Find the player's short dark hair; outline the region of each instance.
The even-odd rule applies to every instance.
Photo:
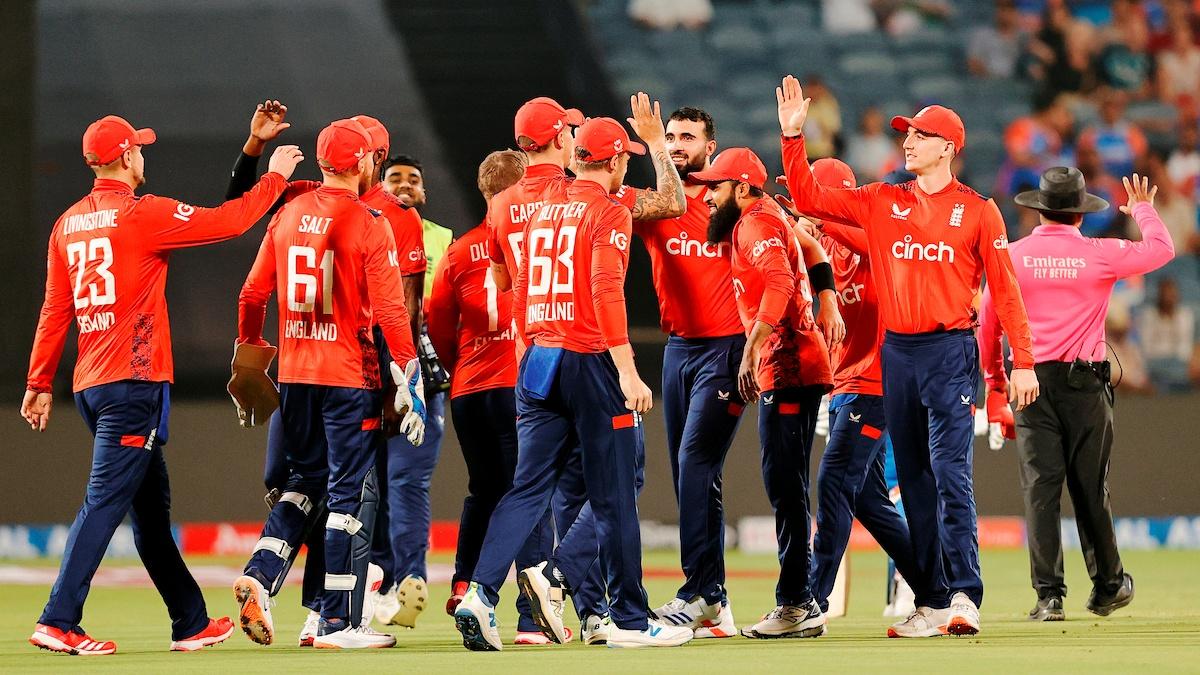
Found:
[[[715,124],[711,115],[706,111],[701,108],[684,106],[672,112],[667,121],[674,120],[683,121],[700,122],[704,124],[704,132],[707,140],[715,140]]]
[[[1044,220],[1052,223],[1068,225],[1075,225],[1082,221],[1082,214],[1078,213],[1057,212],[1049,211],[1042,211],[1041,215]]]
[[[397,154],[385,160],[382,165],[381,174],[385,174],[392,166],[408,166],[413,168],[423,174],[423,167],[420,160],[410,155],[404,154]]]
[[[748,185],[748,190],[751,197],[757,198],[761,198],[766,194],[762,188],[752,185]]]

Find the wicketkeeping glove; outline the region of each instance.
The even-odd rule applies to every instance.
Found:
[[[265,421],[279,406],[279,394],[275,384],[266,372],[276,354],[276,348],[269,345],[256,345],[248,343],[236,344],[231,366],[232,374],[227,386],[227,390],[235,403],[240,424],[244,427],[248,428]]]
[[[402,369],[397,362],[392,361],[389,366],[392,377],[397,386],[394,408],[403,418],[400,425],[400,430],[414,446],[418,446],[423,442],[426,419],[426,410],[424,398],[424,387],[421,368],[418,359],[412,358]]]
[[[1007,392],[1000,390],[988,390],[986,404],[989,427],[989,446],[994,450],[999,450],[1003,445],[1005,439],[1016,439],[1014,415],[1008,401]]]

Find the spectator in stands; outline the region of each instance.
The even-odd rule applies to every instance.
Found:
[[[1165,103],[1174,105],[1179,103],[1181,98],[1186,97],[1193,101],[1200,97],[1200,48],[1194,42],[1191,27],[1185,23],[1181,23],[1172,28],[1172,46],[1158,56],[1157,86],[1159,99]]]
[[[1178,284],[1173,277],[1165,276],[1159,280],[1155,305],[1147,309],[1140,315],[1139,326],[1143,354],[1147,361],[1150,378],[1157,389],[1168,391],[1181,391],[1190,388],[1189,365],[1192,358],[1195,342],[1194,335],[1195,317],[1191,308],[1180,303]]]
[[[1013,121],[1006,129],[1004,135],[1005,160],[999,171],[996,192],[1003,196],[1010,196],[1038,186],[1042,172],[1053,166],[1076,164],[1064,156],[1064,138],[1069,137],[1074,125],[1074,120],[1065,97],[1041,91],[1035,98],[1033,114]]]
[[[822,26],[825,32],[835,35],[841,35],[873,32],[876,28],[876,17],[871,5],[871,0],[821,0],[821,6]]]
[[[1112,303],[1106,321],[1106,340],[1116,363],[1115,372],[1116,390],[1127,393],[1152,394],[1154,390],[1138,346],[1132,338],[1130,330],[1131,326],[1130,312],[1128,308],[1116,303]]]
[[[1109,207],[1102,211],[1085,214],[1080,229],[1081,233],[1089,237],[1124,236],[1125,219],[1117,208],[1125,203],[1126,193],[1121,182],[1106,171],[1098,153],[1094,147],[1081,146],[1076,153],[1076,163],[1084,177],[1089,190],[1109,202]]]
[[[843,142],[840,136],[842,123],[839,103],[822,79],[816,75],[810,75],[806,80],[804,90],[812,100],[810,106],[808,115],[803,131],[806,141],[809,158],[814,160],[837,155]]]
[[[885,131],[885,122],[883,114],[878,107],[870,106],[862,114],[857,132],[848,139],[845,159],[858,176],[868,182],[880,180],[888,171],[898,165],[897,158],[902,156],[897,151],[894,141],[895,134]]]
[[[1189,194],[1180,189],[1180,184],[1171,178],[1163,154],[1151,150],[1146,165],[1146,172],[1152,184],[1159,186],[1159,193],[1156,200],[1156,207],[1174,242],[1177,257],[1200,253],[1200,230],[1197,218],[1197,204]]]
[[[1042,89],[1050,94],[1078,92],[1084,89],[1090,78],[1092,31],[1087,25],[1073,18],[1064,0],[1047,0],[1042,27],[1028,44],[1031,64],[1029,70],[1030,76],[1041,85]]]
[[[1200,137],[1200,128],[1195,120],[1180,120],[1178,132],[1178,145],[1171,153],[1166,167],[1171,180],[1184,194],[1195,198],[1200,196],[1200,148],[1198,148]]]
[[[704,28],[712,21],[713,9],[710,0],[630,0],[627,10],[629,17],[636,23],[645,27],[660,30],[673,30],[680,27],[690,30],[698,30]]]
[[[953,14],[953,8],[947,0],[871,0],[875,10],[878,24],[890,35],[897,36],[912,34],[926,28],[944,26]]]
[[[983,26],[973,31],[968,42],[968,70],[977,77],[1008,78],[1016,77],[1017,63],[1024,49],[1024,36],[1019,27],[1019,16],[1013,0],[996,0],[995,26]]]
[[[1115,176],[1127,176],[1132,174],[1135,167],[1144,160],[1148,147],[1147,139],[1139,127],[1124,118],[1129,94],[1119,89],[1108,89],[1100,93],[1100,121],[1086,128],[1079,136],[1078,147],[1091,147],[1097,150],[1107,172]]]
[[[1095,67],[1100,84],[1131,92],[1138,98],[1145,98],[1149,93],[1150,75],[1153,64],[1148,51],[1149,29],[1143,9],[1140,4],[1131,0],[1114,0],[1111,7],[1112,22],[1101,31],[1097,41],[1100,46]]]

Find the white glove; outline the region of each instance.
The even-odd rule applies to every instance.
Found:
[[[412,358],[402,369],[397,362],[392,361],[389,366],[393,381],[398,386],[393,409],[402,416],[400,430],[414,446],[419,446],[424,438],[426,415],[422,374],[418,359]]]
[[[1002,449],[1005,441],[1005,437],[1001,423],[990,423],[988,438],[990,450],[997,451]]]
[[[829,406],[830,396],[824,395],[819,404],[818,413],[815,426],[815,434],[822,437],[827,438],[829,434]]]

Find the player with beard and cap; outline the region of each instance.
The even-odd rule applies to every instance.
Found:
[[[705,110],[684,106],[671,114],[666,125],[666,148],[684,183],[687,211],[677,218],[635,221],[633,232],[642,239],[650,258],[653,283],[659,302],[662,331],[668,335],[663,364],[663,404],[668,450],[679,514],[681,564],[686,579],[674,599],[652,611],[662,622],[694,628],[696,637],[732,637],[737,631],[725,592],[722,468],[745,405],[737,392],[736,364],[744,348],[745,338],[734,295],[728,242],[710,243],[706,240],[710,211],[705,199],[707,185],[687,182],[688,175],[706,169],[716,148],[714,121]]]
[[[809,105],[798,80],[788,75],[776,90],[785,171],[791,195],[799,212],[863,226],[885,331],[882,358],[884,404],[916,560],[916,574],[908,579],[916,595],[917,610],[907,619],[888,628],[890,637],[930,637],[947,634],[972,635],[980,631],[979,606],[983,598],[972,475],[974,405],[979,383],[979,356],[974,330],[978,318],[977,301],[984,272],[996,298],[997,313],[1014,349],[1013,391],[1020,411],[1038,397],[1029,323],[1013,271],[1003,220],[995,203],[960,183],[954,176],[951,163],[965,145],[965,128],[956,112],[941,106],[927,106],[912,117],[894,117],[891,126],[904,134],[905,168],[916,175],[915,180],[898,185],[875,183],[848,190],[822,186],[813,178],[802,131]]]
[[[825,633],[825,618],[810,589],[809,461],[819,403],[832,384],[827,343],[841,342],[846,331],[837,309],[831,269],[818,243],[802,231],[793,231],[783,210],[762,190],[768,173],[759,158],[748,148],[730,148],[721,153],[707,170],[690,174],[690,179],[709,185],[708,202],[713,209],[707,241],[732,243],[732,275],[739,313],[748,336],[738,371],[739,393],[744,401],[760,403],[759,430],[764,484],[775,514],[781,576],[776,587],[777,606],[758,623],[742,630],[742,635],[755,638],[814,637]],[[821,292],[822,327],[813,319],[813,289]],[[813,285],[805,268],[811,270]]]

